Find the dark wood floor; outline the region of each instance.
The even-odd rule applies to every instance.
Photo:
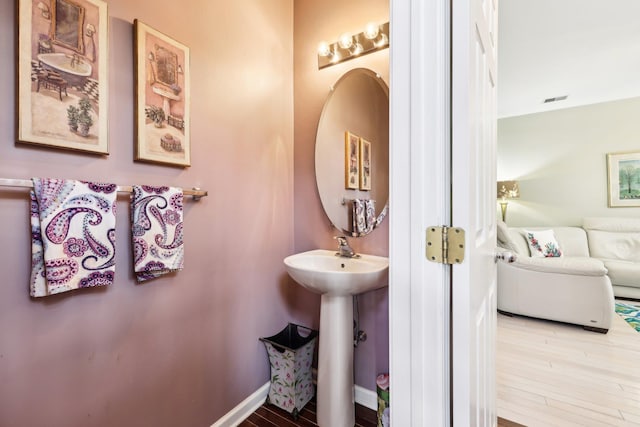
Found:
[[[317,426],[316,421],[316,406],[315,401],[308,402],[300,413],[297,421],[294,421],[292,415],[276,406],[265,403],[262,407],[259,408],[237,427],[271,427],[275,426],[282,427],[292,427],[301,426],[305,427],[312,426]],[[356,403],[356,427],[377,427],[377,417],[376,412],[360,405]]]
[[[277,427],[317,426],[316,421],[316,408],[315,401],[310,401],[303,409],[300,413],[297,421],[294,421],[292,415],[275,406],[266,403],[237,426],[239,427],[268,427],[279,426]],[[360,405],[356,403],[356,427],[377,427],[377,416],[376,412]],[[498,427],[527,427],[510,421],[498,418]]]

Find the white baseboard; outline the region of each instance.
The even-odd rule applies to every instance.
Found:
[[[267,396],[269,391],[270,384],[268,381],[255,392],[240,403],[229,412],[213,424],[211,427],[234,427],[247,418],[261,406],[263,405]],[[363,406],[373,410],[377,410],[377,394],[373,391],[369,390],[355,384],[354,389],[355,402]]]
[[[369,390],[357,385],[354,386],[355,397],[355,401],[359,404],[372,410],[377,411],[378,404],[376,392]]]
[[[255,392],[240,403],[229,412],[212,425],[211,427],[234,427],[236,426],[263,405],[267,396],[269,391],[270,383],[268,382],[262,386]]]

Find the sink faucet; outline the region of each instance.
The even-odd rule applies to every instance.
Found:
[[[350,246],[345,236],[337,236],[333,237],[338,241],[338,251],[336,254],[337,256],[351,258],[355,258],[359,257]]]

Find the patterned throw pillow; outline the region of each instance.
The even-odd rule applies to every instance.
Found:
[[[532,257],[562,257],[562,252],[555,237],[553,230],[532,231],[524,230],[525,235],[530,251]]]

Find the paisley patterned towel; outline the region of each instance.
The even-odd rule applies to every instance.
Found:
[[[133,192],[131,198],[132,241],[134,252],[134,269],[138,282],[143,282],[171,272],[182,270],[184,254],[183,239],[183,191],[178,188],[142,186],[133,186]]]
[[[368,199],[364,201],[365,205],[365,209],[366,229],[367,233],[371,232],[375,227],[376,225],[375,200]]]
[[[360,199],[352,199],[352,228],[354,236],[358,236],[366,232],[366,218],[365,201]]]
[[[32,266],[30,285],[30,296],[39,297],[60,293],[79,288],[108,285],[113,283],[115,267],[115,216],[117,188],[116,184],[106,184],[44,178],[32,178],[34,188],[31,192]]]
[[[352,228],[354,236],[358,236],[365,235],[372,231],[376,225],[375,204],[375,200],[365,199],[352,199]]]

